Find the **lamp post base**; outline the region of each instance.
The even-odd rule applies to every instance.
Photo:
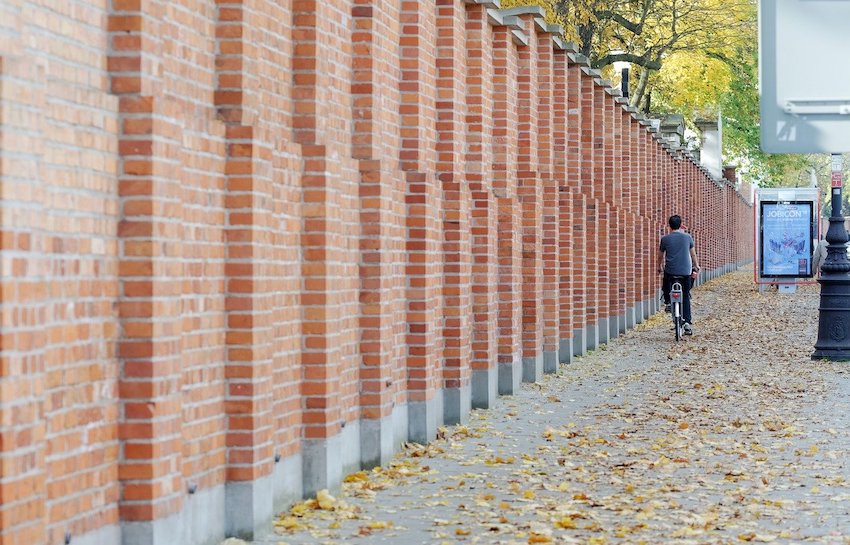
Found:
[[[845,349],[833,350],[825,349],[827,350],[817,350],[817,348],[810,358],[813,360],[846,361],[850,361],[850,350]]]
[[[835,361],[850,361],[850,276],[847,272],[827,274],[819,280],[821,287],[819,314],[818,335],[811,359],[827,359]]]

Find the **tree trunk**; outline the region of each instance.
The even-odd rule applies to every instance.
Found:
[[[593,47],[593,40],[596,29],[596,25],[592,23],[581,25],[579,25],[577,29],[580,42],[579,46],[580,50],[580,53],[591,60]]]
[[[642,67],[640,70],[640,74],[638,84],[630,96],[630,105],[633,106],[638,107],[644,97],[649,77],[649,70]]]

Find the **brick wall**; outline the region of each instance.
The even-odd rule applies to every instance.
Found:
[[[658,310],[655,248],[670,213],[680,213],[694,234],[707,280],[748,261],[752,253],[752,207],[728,180],[714,180],[684,151],[662,143],[643,117],[626,105],[535,7],[503,10],[491,0],[289,0],[84,0],[64,3],[30,0],[0,0],[0,328],[0,545],[76,544],[207,545],[229,535],[250,538],[289,502],[322,488],[337,488],[346,472],[387,462],[403,441],[431,441],[440,425],[466,421],[473,406],[482,408],[634,325]]]

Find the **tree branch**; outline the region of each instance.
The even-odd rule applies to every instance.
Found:
[[[651,59],[648,54],[641,55],[637,55],[630,53],[620,53],[614,54],[610,53],[593,61],[591,66],[598,68],[609,65],[615,62],[628,62],[650,70],[660,70],[661,66],[660,59]]]
[[[598,19],[612,20],[632,33],[639,36],[643,31],[645,20],[645,13],[640,23],[635,23],[627,19],[622,15],[609,10],[601,10],[597,11],[593,11]]]

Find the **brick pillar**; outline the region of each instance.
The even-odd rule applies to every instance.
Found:
[[[592,71],[592,87],[588,88],[592,96],[593,128],[592,146],[593,152],[592,175],[593,193],[595,201],[595,214],[587,220],[594,222],[596,263],[595,274],[595,295],[597,303],[596,308],[598,331],[598,343],[602,344],[607,342],[611,336],[612,309],[611,292],[615,271],[611,270],[612,262],[610,248],[614,235],[611,230],[615,216],[611,203],[611,179],[606,178],[606,162],[610,156],[610,119],[608,115],[607,99],[602,80],[596,71]]]
[[[694,175],[699,181],[700,212],[702,215],[702,227],[700,230],[702,240],[701,244],[697,249],[703,271],[703,280],[708,279],[708,275],[711,270],[709,266],[709,258],[711,238],[711,213],[709,209],[708,188],[709,182],[700,170],[698,164],[694,164]]]
[[[304,406],[302,454],[304,458],[303,489],[308,496],[323,488],[338,488],[343,474],[360,468],[359,402],[358,381],[360,362],[358,354],[360,320],[358,251],[360,236],[358,164],[352,157],[351,143],[352,125],[350,103],[352,76],[352,38],[347,20],[351,17],[352,5],[348,2],[329,3],[318,0],[306,0],[293,5],[294,56],[293,64],[295,140],[302,146],[303,160],[302,252],[301,273],[303,284],[301,299],[303,310],[302,393]]]
[[[241,1],[235,0],[219,4],[217,27],[218,44],[216,104],[219,116],[225,122],[227,143],[226,186],[227,264],[226,268],[227,356],[225,375],[228,386],[227,414],[228,422],[226,473],[226,523],[228,535],[237,535],[250,539],[262,533],[272,516],[275,492],[274,465],[275,452],[282,455],[274,443],[274,420],[272,416],[273,384],[267,379],[274,371],[275,318],[273,298],[279,286],[275,286],[278,271],[272,268],[275,243],[270,229],[276,222],[273,200],[272,147],[261,134],[257,101],[250,84],[254,66],[250,53],[251,29],[255,23]]]
[[[719,206],[719,201],[720,193],[719,189],[714,181],[710,179],[710,208],[711,212],[710,251],[709,251],[712,276],[716,276],[716,270],[719,265],[718,254],[718,250],[720,231],[720,214],[721,210]],[[704,170],[704,174],[708,177],[708,172]]]
[[[435,48],[437,37],[435,4],[413,0],[403,0],[402,5],[401,72],[401,105],[402,139],[401,164],[407,186],[407,271],[409,286],[407,297],[408,354],[409,440],[424,443],[434,438],[444,414],[441,384],[443,371],[443,314],[441,293],[443,273],[442,194],[434,175],[436,168],[436,114],[437,81]]]
[[[27,59],[9,55],[0,57],[0,143],[5,159],[0,161],[3,207],[0,217],[3,238],[1,262],[4,270],[2,316],[4,365],[0,373],[0,386],[3,390],[1,443],[0,488],[3,498],[0,508],[3,524],[0,530],[0,545],[24,543],[47,544],[47,468],[45,464],[47,420],[42,416],[45,411],[46,362],[45,352],[46,336],[32,333],[45,326],[39,316],[39,308],[43,303],[36,287],[22,282],[14,279],[28,274],[45,274],[48,265],[39,260],[35,249],[48,242],[31,233],[41,227],[37,215],[46,213],[46,203],[42,202],[44,189],[38,174],[44,151],[43,141],[45,94],[44,70]],[[10,207],[16,204],[32,210],[25,218],[19,216],[13,221]],[[111,505],[109,517],[115,519],[115,508]],[[20,136],[29,132],[29,138]]]
[[[445,284],[443,288],[445,320],[443,327],[445,342],[445,366],[443,375],[444,405],[444,421],[449,424],[466,423],[471,409],[471,359],[472,355],[471,336],[472,321],[471,292],[471,242],[470,229],[471,193],[466,179],[464,157],[466,142],[465,122],[466,116],[466,73],[468,68],[465,31],[466,5],[463,0],[437,0],[437,24],[439,35],[437,41],[437,82],[439,97],[437,104],[438,153],[437,176],[442,187],[444,206]]]
[[[588,350],[595,350],[604,338],[602,331],[606,330],[600,325],[600,317],[604,304],[600,301],[603,285],[600,275],[600,231],[604,230],[599,213],[599,199],[597,193],[600,189],[596,182],[596,170],[597,161],[595,143],[597,123],[595,116],[595,90],[594,73],[586,66],[581,68],[580,104],[581,114],[580,161],[580,190],[586,199],[582,220],[585,225],[584,229],[586,268],[584,295],[586,299],[586,317],[587,321],[586,344]]]
[[[535,7],[504,10],[517,18],[527,44],[518,47],[517,101],[516,109],[518,148],[514,173],[517,180],[517,196],[519,201],[521,217],[520,226],[521,271],[519,275],[522,297],[522,323],[521,327],[522,359],[522,381],[527,382],[538,382],[543,376],[543,359],[542,248],[542,179],[539,167],[540,154],[548,152],[540,148],[537,134],[540,115],[538,97],[540,82],[538,75],[539,64],[538,37],[534,16],[542,15],[542,9]]]
[[[521,217],[517,194],[516,170],[518,143],[518,129],[515,116],[518,106],[518,85],[519,71],[518,46],[515,42],[514,30],[521,31],[521,26],[515,18],[508,16],[503,24],[494,28],[494,128],[492,137],[494,158],[493,179],[498,215],[499,303],[498,335],[499,349],[499,394],[511,395],[519,389],[522,371],[521,353],[522,301],[521,268],[522,264],[521,245]]]
[[[45,154],[46,107],[47,91],[45,69],[26,56],[23,50],[23,13],[14,13],[0,21],[0,31],[8,32],[9,40],[0,40],[0,147],[3,151],[0,161],[1,229],[0,263],[3,271],[0,316],[3,337],[2,350],[3,364],[0,368],[0,388],[2,392],[0,439],[0,491],[2,498],[0,505],[0,545],[48,545],[47,481],[50,477],[46,463],[48,421],[46,415],[47,370],[51,363],[46,352],[50,334],[62,336],[61,323],[45,324],[41,314],[46,314],[47,293],[28,278],[50,275],[51,264],[42,253],[53,244],[48,233],[42,234],[44,216],[50,213],[48,187],[40,172]],[[113,504],[103,508],[113,524],[116,519],[116,491],[114,486],[109,491]],[[114,471],[115,452],[108,452]],[[112,275],[115,276],[113,255]]]
[[[575,46],[555,39],[552,109],[553,176],[556,182],[558,234],[556,250],[558,259],[557,300],[559,311],[559,346],[558,361],[563,364],[571,362],[574,354],[573,287],[575,280],[572,269],[574,257],[572,218],[575,194],[569,183],[570,154],[568,150],[568,138],[574,137],[575,132],[570,125],[571,119],[568,114],[570,97],[569,90],[569,52],[575,52]]]
[[[639,235],[638,246],[640,250],[641,273],[641,283],[639,289],[639,298],[643,307],[641,312],[642,318],[646,318],[654,311],[651,293],[657,277],[655,260],[657,251],[651,236],[650,209],[651,211],[649,179],[646,166],[646,150],[644,143],[645,128],[642,124],[642,116],[633,110],[632,115],[632,149],[637,189],[637,209],[639,217]]]
[[[640,320],[638,309],[641,274],[641,258],[638,244],[639,232],[639,217],[637,211],[637,200],[632,159],[632,141],[633,134],[632,119],[628,109],[628,100],[618,96],[615,100],[614,114],[617,124],[616,134],[619,139],[617,154],[615,158],[615,168],[619,168],[621,177],[620,184],[623,213],[624,245],[622,258],[623,264],[621,283],[623,310],[625,314],[624,328],[633,328]]]
[[[620,123],[620,108],[616,102],[615,95],[619,95],[619,91],[610,86],[609,82],[603,81],[603,101],[605,128],[603,135],[604,163],[604,182],[606,186],[606,196],[610,209],[608,244],[608,258],[609,284],[608,288],[609,310],[609,337],[614,338],[626,330],[626,291],[629,280],[626,274],[626,253],[629,246],[627,227],[625,216],[625,204],[623,200],[622,161],[620,150],[623,144]]]
[[[581,140],[584,123],[584,114],[581,104],[582,90],[581,71],[587,64],[586,59],[571,51],[568,55],[566,91],[567,104],[565,125],[566,166],[564,173],[564,190],[569,193],[559,201],[569,203],[569,231],[571,235],[569,242],[572,256],[567,273],[571,279],[568,299],[571,310],[572,340],[572,355],[578,356],[584,355],[588,349],[587,342],[588,333],[586,284],[589,277],[589,266],[586,260],[587,241],[584,225],[586,203],[581,181],[583,161]]]
[[[143,72],[142,55],[161,56],[159,36],[149,32],[160,23],[155,12],[129,9],[111,12],[109,21],[113,54],[110,58],[112,92],[119,96],[120,133],[119,142],[120,165],[118,187],[122,220],[117,234],[122,241],[119,257],[119,316],[121,331],[118,346],[121,371],[120,390],[122,423],[118,430],[121,443],[121,463],[119,469],[121,492],[120,511],[125,539],[141,544],[166,544],[166,521],[182,510],[186,488],[181,474],[182,458],[181,415],[180,334],[182,329],[180,304],[182,268],[179,249],[180,244],[179,219],[182,214],[179,183],[168,159],[174,155],[173,143],[180,130],[168,118],[163,98],[156,98],[162,85],[158,75]]]
[[[648,154],[649,168],[652,176],[651,181],[653,196],[653,204],[652,241],[655,247],[655,253],[657,257],[660,238],[668,231],[667,218],[670,214],[668,200],[669,192],[667,188],[664,165],[661,154],[661,150],[656,138],[657,131],[649,125],[646,140],[646,144],[648,148]],[[658,300],[657,292],[661,289],[661,275],[656,273],[656,281],[653,286],[652,301]]]
[[[119,461],[116,338],[117,243],[115,237],[119,216],[116,188],[117,167],[118,99],[110,94],[106,43],[108,36],[104,4],[81,6],[68,3],[48,4],[13,1],[4,3],[0,17],[0,238],[0,326],[2,333],[0,384],[0,545],[48,545],[62,542],[66,531],[77,541],[116,543],[120,540],[117,473]]]
[[[543,370],[547,373],[557,372],[560,337],[560,327],[559,284],[560,266],[558,251],[559,235],[558,200],[559,196],[558,183],[554,169],[554,146],[553,135],[555,119],[554,110],[554,81],[553,36],[550,32],[559,33],[560,27],[549,27],[541,19],[537,19],[535,27],[537,38],[537,50],[535,55],[538,63],[537,104],[538,170],[542,187],[541,202],[541,250],[542,284],[541,288],[543,319]],[[544,33],[541,27],[547,28]]]
[[[490,26],[487,10],[497,6],[474,3],[467,6],[466,45],[468,64],[466,73],[467,111],[466,125],[467,147],[465,172],[473,201],[470,216],[470,226],[472,237],[472,301],[473,305],[471,401],[474,408],[490,408],[495,401],[497,394],[497,361],[498,349],[497,328],[498,306],[497,245],[497,212],[492,183],[493,153],[491,138],[493,131],[493,82],[494,78],[493,57],[493,31]]]
[[[356,0],[351,10],[356,30],[353,34],[353,79],[351,91],[355,107],[353,111],[353,157],[358,161],[360,178],[359,188],[361,233],[360,242],[360,354],[363,361],[359,371],[360,439],[361,466],[368,468],[389,462],[398,445],[407,440],[407,421],[404,384],[406,278],[402,273],[404,265],[403,240],[406,234],[404,197],[405,191],[399,160],[400,146],[400,68],[399,45],[401,33],[400,0]]]

